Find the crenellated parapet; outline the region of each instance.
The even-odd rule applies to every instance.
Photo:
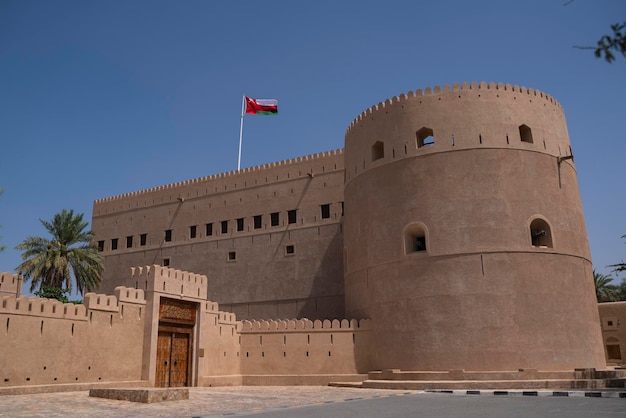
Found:
[[[145,291],[150,291],[168,294],[180,297],[205,300],[207,299],[207,276],[156,265],[150,265],[152,266],[132,267],[130,281],[134,283],[136,289],[142,289]]]
[[[23,280],[22,276],[8,272],[0,273],[0,296],[5,295],[14,295],[19,296],[21,292],[21,288]]]
[[[87,308],[85,305],[68,303],[63,303],[53,299],[30,297],[0,296],[0,314],[31,316],[35,317],[80,320],[87,320]]]
[[[245,332],[274,331],[308,331],[312,330],[327,331],[338,331],[370,330],[370,320],[366,319],[357,320],[355,319],[350,320],[344,319],[340,321],[336,319],[332,320],[318,320],[312,321],[305,318],[303,319],[277,320],[263,320],[259,321],[255,320],[250,321],[248,320],[241,321],[241,330],[244,334]]]
[[[143,202],[139,198],[143,196],[159,194],[161,192],[175,192],[167,194],[167,198],[159,198],[159,203],[187,199],[259,186],[261,179],[263,184],[275,183],[334,171],[343,168],[341,161],[343,154],[343,149],[328,151],[237,170],[169,184],[106,198],[94,200],[94,215],[101,215],[119,210],[132,209],[157,202]],[[118,201],[130,199],[135,202],[127,205],[115,206],[105,204]],[[339,159],[338,163],[332,160]]]
[[[464,82],[461,84],[453,83],[451,87],[448,83],[441,86],[428,87],[424,89],[419,89],[395,96],[369,108],[363,112],[353,120],[347,129],[347,132],[362,120],[375,115],[378,112],[388,110],[395,105],[401,106],[408,101],[429,96],[436,96],[448,93],[473,93],[480,94],[481,91],[496,91],[503,95],[507,94],[516,99],[518,95],[525,95],[531,98],[540,99],[561,109],[561,105],[551,96],[538,90],[521,86],[501,83],[489,82],[490,83],[484,82]],[[458,98],[463,97],[459,95]]]

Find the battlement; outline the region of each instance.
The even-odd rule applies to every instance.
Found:
[[[0,273],[0,295],[14,295],[19,296],[21,290],[21,286],[23,281],[20,275],[7,272],[2,272],[4,273]]]
[[[70,303],[63,303],[53,299],[49,299],[33,297],[0,296],[0,313],[42,317],[78,320],[87,320],[87,307],[84,305],[78,305]]]
[[[255,320],[251,321],[245,320],[241,322],[241,333],[250,332],[281,331],[290,330],[317,330],[321,331],[338,330],[344,331],[365,330],[370,330],[370,319],[364,319],[358,320],[354,319],[350,320],[344,319],[340,321],[336,319],[332,320],[326,320],[322,321],[318,320],[313,321],[306,319],[278,320],[265,320],[259,321]]]
[[[446,84],[442,86],[428,87],[423,90],[419,89],[394,97],[369,108],[352,121],[347,129],[347,133],[357,124],[364,119],[373,115],[378,111],[382,111],[387,109],[395,104],[401,105],[408,100],[412,100],[418,97],[435,96],[455,92],[459,93],[464,92],[497,90],[499,93],[508,94],[523,94],[544,100],[548,103],[562,109],[560,103],[549,95],[540,91],[522,86],[500,83],[491,82],[487,83],[483,81],[479,83],[475,82],[468,83],[464,81],[460,86],[457,82],[451,85]]]
[[[115,295],[120,303],[140,304],[145,305],[146,303],[144,291],[143,289],[138,289],[127,287],[121,286],[117,286],[114,291]]]
[[[202,177],[150,188],[142,190],[119,195],[95,200],[93,205],[119,200],[126,198],[139,196],[155,192],[208,182],[228,178],[234,178],[252,173],[258,176],[264,171],[280,167],[289,166],[309,161],[312,162],[327,157],[343,155],[343,149],[338,149],[299,157],[256,166]]]
[[[207,276],[156,265],[151,266],[137,267],[132,267],[130,280],[134,281],[136,290],[142,288],[146,291],[154,291],[184,297],[207,300]]]

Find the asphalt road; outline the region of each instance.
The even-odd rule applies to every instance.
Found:
[[[274,409],[256,414],[245,414],[245,416],[278,418],[285,417],[310,418],[314,417],[337,418],[357,418],[374,417],[378,418],[431,417],[462,417],[466,418],[513,417],[586,417],[626,417],[626,399],[620,398],[552,397],[461,395],[419,393],[369,399],[357,399],[293,408]]]

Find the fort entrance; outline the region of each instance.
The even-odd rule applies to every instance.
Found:
[[[158,387],[181,387],[190,386],[190,382],[193,353],[193,332],[196,320],[197,303],[172,299],[161,297],[159,311],[159,322],[157,346],[156,378],[154,384]]]

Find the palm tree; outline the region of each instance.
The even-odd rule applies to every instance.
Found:
[[[51,235],[51,239],[39,237],[29,237],[15,248],[23,251],[22,256],[23,262],[16,269],[22,273],[26,280],[31,280],[31,292],[38,286],[46,285],[50,287],[72,289],[72,273],[75,279],[78,291],[82,294],[86,291],[93,291],[99,287],[101,274],[104,268],[103,260],[96,247],[91,244],[93,236],[92,231],[84,231],[88,224],[83,218],[83,214],[74,214],[73,210],[63,209],[61,213],[54,215],[51,222],[39,220]]]
[[[616,293],[616,286],[609,284],[612,282],[613,278],[609,276],[599,273],[594,270],[593,275],[596,292],[597,302],[609,302],[618,300]]]

